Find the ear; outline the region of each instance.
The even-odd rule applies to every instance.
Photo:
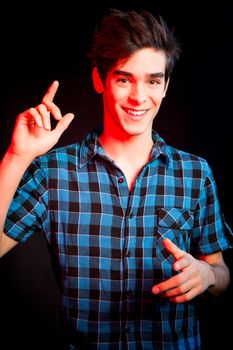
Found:
[[[104,86],[101,78],[100,77],[97,67],[94,67],[92,73],[93,84],[96,91],[96,92],[100,94],[104,92]]]
[[[164,89],[163,98],[167,95],[166,94],[170,80],[170,76],[167,81]]]

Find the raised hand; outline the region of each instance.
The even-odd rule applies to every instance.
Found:
[[[178,303],[185,302],[192,299],[196,296],[202,293],[212,284],[214,279],[214,275],[213,271],[210,266],[207,262],[196,259],[193,256],[177,247],[173,242],[166,238],[163,241],[164,246],[169,253],[173,255],[175,259],[175,263],[173,265],[173,270],[179,272],[179,273],[167,280],[156,285],[152,289],[152,293],[157,294],[161,294],[161,296],[168,298],[170,301]]]
[[[20,157],[32,160],[36,157],[45,153],[53,147],[57,142],[62,134],[72,121],[74,116],[71,112],[62,117],[61,111],[60,110],[53,101],[59,85],[58,81],[54,81],[51,85],[42,99],[42,103],[23,112],[18,115],[12,137],[12,141],[9,150],[14,154]],[[58,121],[55,128],[51,130],[51,114],[54,119]]]

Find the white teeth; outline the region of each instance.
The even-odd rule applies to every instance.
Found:
[[[146,113],[146,110],[137,111],[129,109],[125,109],[125,111],[129,114],[133,115],[134,116],[141,116]]]

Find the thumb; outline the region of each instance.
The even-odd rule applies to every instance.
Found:
[[[58,139],[62,134],[66,129],[67,129],[69,125],[72,121],[74,118],[74,114],[72,113],[68,113],[62,117],[57,124],[54,130],[53,130],[57,135]]]
[[[163,241],[163,244],[167,251],[171,254],[172,254],[175,259],[176,260],[177,260],[183,257],[186,253],[186,252],[182,250],[169,239],[167,238],[166,237]]]

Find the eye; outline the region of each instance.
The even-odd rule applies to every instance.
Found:
[[[130,79],[129,79],[126,77],[117,77],[115,80],[115,82],[116,86],[124,88],[127,88],[130,84],[131,83]]]
[[[123,83],[121,84],[125,84],[129,83],[129,79],[128,79],[124,77],[120,77],[116,79],[116,82]]]
[[[161,84],[161,81],[158,79],[151,79],[153,80],[149,80],[149,84],[152,85],[157,85]]]

